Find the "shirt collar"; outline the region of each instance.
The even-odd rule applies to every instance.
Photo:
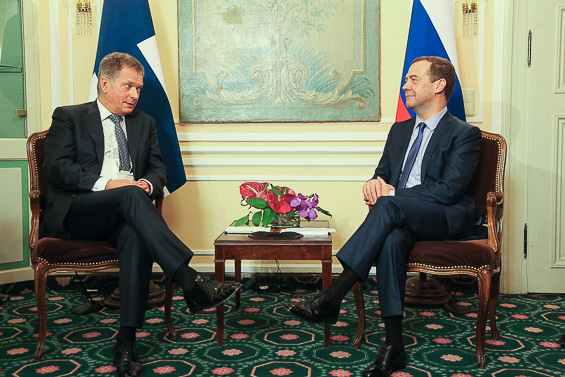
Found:
[[[447,106],[446,106],[438,113],[431,117],[427,120],[425,122],[426,126],[432,131],[436,128],[439,122],[445,114],[447,111]],[[416,116],[416,120],[415,127],[416,127],[423,121],[418,117],[420,116]]]
[[[103,105],[102,105],[98,99],[96,100],[99,111],[101,118],[102,122],[103,121],[109,116],[114,114],[109,110]],[[124,118],[122,117],[121,117],[122,119]]]

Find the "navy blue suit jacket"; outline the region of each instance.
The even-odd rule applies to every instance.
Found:
[[[399,197],[407,197],[437,203],[443,205],[448,223],[450,232],[448,239],[468,238],[470,229],[476,230],[475,226],[480,217],[470,191],[470,183],[476,169],[479,158],[481,138],[481,129],[455,118],[448,111],[441,119],[431,137],[423,158],[421,177],[421,184],[410,188],[396,190],[395,195]],[[409,147],[410,138],[415,125],[415,117],[405,121],[394,123],[388,136],[382,156],[376,169],[373,179],[380,177],[396,188],[399,181],[405,156]]]
[[[64,220],[77,193],[89,192],[100,176],[104,154],[104,136],[101,118],[96,101],[83,104],[56,108],[52,117],[52,123],[46,138],[45,146],[44,169],[49,185],[44,212],[41,222],[40,235],[61,238],[69,238],[64,228]],[[152,198],[162,193],[167,177],[167,171],[159,150],[156,125],[152,117],[135,109],[126,119],[126,128],[130,155],[132,159],[134,180],[144,178],[153,184]]]

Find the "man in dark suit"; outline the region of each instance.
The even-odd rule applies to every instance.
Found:
[[[41,235],[66,239],[105,240],[117,249],[120,262],[119,280],[120,292],[120,327],[113,350],[114,364],[118,376],[139,376],[142,369],[135,350],[135,332],[143,323],[153,262],[157,262],[166,275],[182,287],[185,300],[192,314],[216,306],[228,299],[240,288],[241,284],[221,284],[187,266],[193,254],[169,228],[151,200],[162,193],[168,175],[160,153],[155,122],[153,118],[135,109],[143,84],[144,67],[129,54],[111,53],[100,62],[97,101],[73,106],[55,108],[46,141],[44,169],[49,185],[44,213],[41,222]]]
[[[373,264],[377,264],[377,280],[381,313],[385,326],[386,340],[373,363],[365,369],[363,377],[389,376],[393,371],[402,369],[408,364],[402,341],[402,324],[407,256],[415,241],[430,241],[478,237],[480,218],[470,194],[470,183],[479,159],[481,130],[451,116],[446,106],[455,84],[456,74],[451,62],[437,57],[421,57],[413,61],[405,79],[406,105],[416,113],[415,118],[393,124],[387,139],[383,153],[372,179],[364,184],[363,193],[366,204],[373,206],[363,223],[336,255],[345,269],[330,288],[304,302],[289,305],[288,309],[297,316],[311,322],[335,322],[338,316],[340,303],[356,281],[366,279]]]

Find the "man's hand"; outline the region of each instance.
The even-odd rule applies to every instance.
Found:
[[[377,179],[373,179],[365,183],[363,187],[363,192],[365,204],[370,205],[374,205],[380,196],[388,196],[391,190],[396,189],[391,185],[387,184],[382,178],[378,177]]]
[[[140,180],[140,181],[135,182],[137,186],[141,188],[149,194],[151,193],[151,188],[148,182],[144,180]]]

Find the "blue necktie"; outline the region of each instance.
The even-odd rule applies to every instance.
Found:
[[[425,122],[421,122],[418,126],[419,130],[417,137],[409,151],[408,156],[406,160],[398,186],[398,188],[405,188],[407,181],[414,164],[417,155],[422,142],[423,136],[423,132],[426,126]]]
[[[127,142],[124,132],[120,125],[122,117],[113,114],[107,117],[115,124],[115,132],[119,153],[120,170],[127,171],[129,172],[131,170],[131,166],[130,159]]]

